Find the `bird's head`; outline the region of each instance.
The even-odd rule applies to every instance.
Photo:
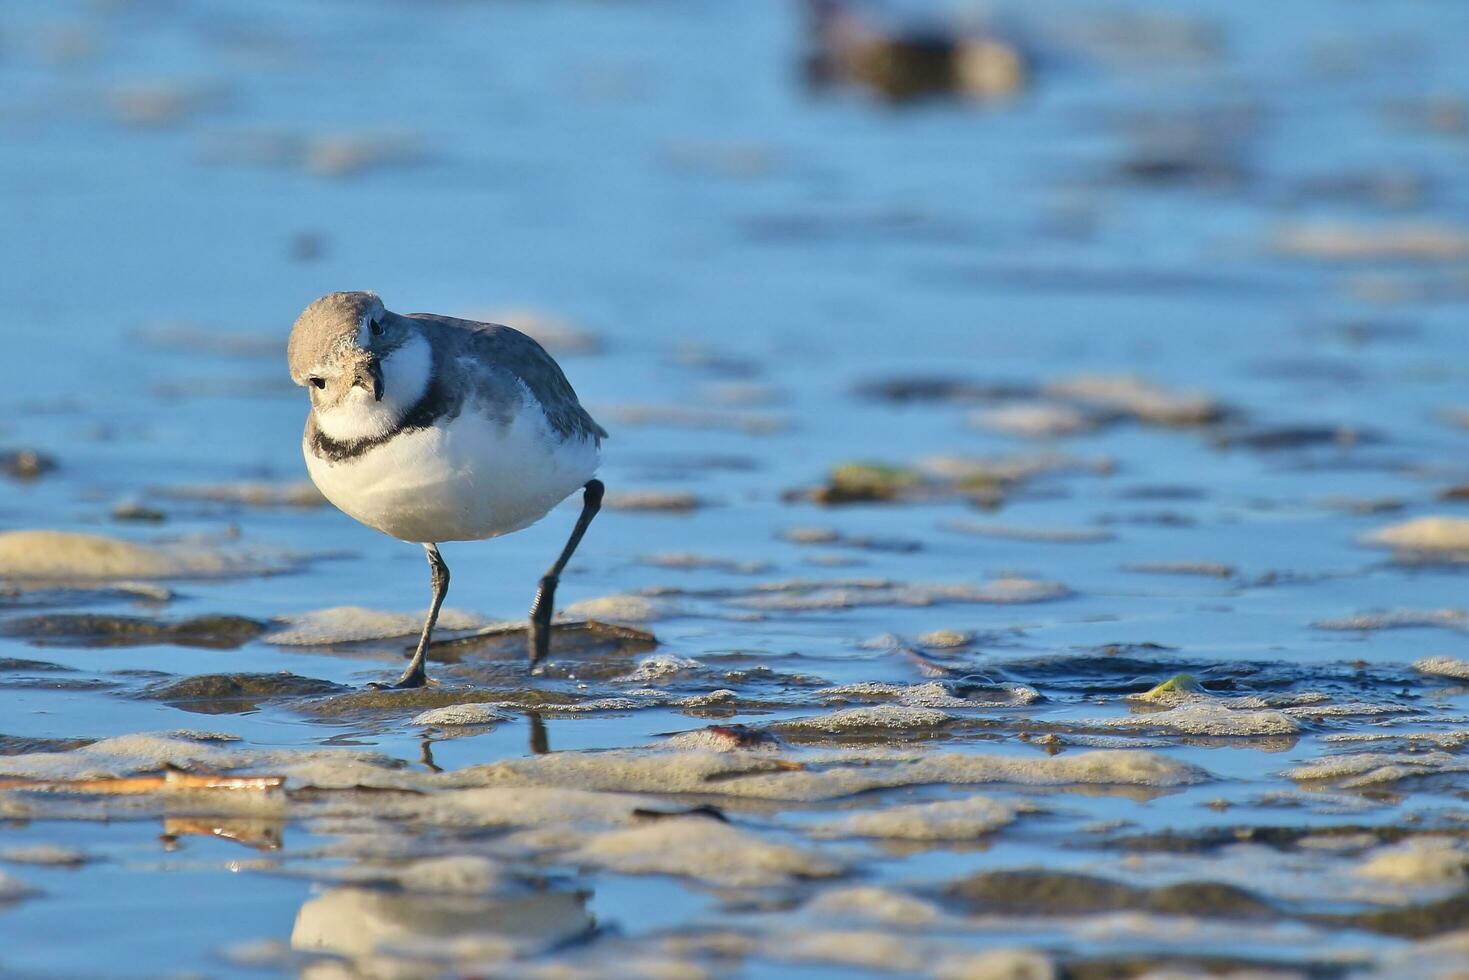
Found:
[[[336,407],[353,398],[380,401],[384,390],[381,362],[385,354],[401,340],[402,326],[395,321],[403,319],[388,312],[378,296],[369,292],[335,292],[322,297],[309,305],[295,321],[288,344],[288,362],[293,382],[307,388],[314,407],[321,409]]]
[[[425,347],[414,320],[388,311],[375,293],[355,291],[329,293],[310,304],[295,321],[287,347],[288,365],[293,382],[307,389],[317,419],[327,428],[362,429],[365,436],[393,424],[424,390],[429,369]],[[395,371],[387,366],[390,360],[400,367]]]

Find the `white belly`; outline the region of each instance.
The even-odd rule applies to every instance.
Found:
[[[484,539],[519,530],[532,524],[594,476],[600,456],[595,440],[574,437],[561,443],[536,406],[523,409],[509,425],[498,423],[467,405],[463,414],[430,428],[405,432],[355,458],[333,463],[305,452],[309,475],[327,499],[352,518],[394,537],[411,542],[435,542]]]

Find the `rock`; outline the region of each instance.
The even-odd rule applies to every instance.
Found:
[[[108,93],[108,102],[116,119],[129,125],[149,128],[175,125],[197,113],[215,98],[215,94],[203,89],[176,83],[142,83],[117,86]]]
[[[629,623],[649,622],[683,615],[683,610],[678,604],[669,600],[635,595],[612,595],[575,602],[565,607],[564,614],[574,618],[606,620]]]
[[[312,611],[282,618],[283,625],[270,631],[264,638],[265,642],[285,646],[323,646],[413,636],[421,632],[427,613],[398,613],[353,606],[343,606]],[[474,614],[445,608],[440,613],[436,629],[445,633],[486,628],[490,621]]]
[[[977,382],[957,377],[924,375],[920,376],[901,376],[864,381],[856,387],[856,394],[861,398],[898,404],[939,402],[963,404],[993,402],[1034,396],[1034,388],[1027,385]]]
[[[137,501],[123,501],[114,506],[111,512],[111,517],[115,520],[123,522],[160,523],[167,519],[166,513],[158,509],[147,506]]]
[[[1434,657],[1421,659],[1413,663],[1414,670],[1427,675],[1464,680],[1469,680],[1469,660],[1463,660],[1444,656]]]
[[[179,621],[168,621],[143,617],[100,614],[46,614],[0,622],[0,634],[30,639],[42,644],[93,647],[118,647],[159,644],[218,649],[234,649],[259,636],[268,628],[266,623],[242,617],[226,615],[206,615]]]
[[[579,621],[558,621],[553,621],[552,638],[553,660],[564,662],[571,659],[586,660],[607,657],[624,657],[650,651],[659,645],[654,633],[631,625],[593,620]],[[492,625],[462,636],[434,640],[430,647],[445,657],[457,657],[472,650],[478,657],[522,662],[526,658],[528,626],[523,622]]]
[[[1125,786],[1176,787],[1196,784],[1213,778],[1202,768],[1154,753],[1134,750],[1093,751],[1049,756],[1009,756],[963,753],[929,753],[915,760],[896,760],[884,753],[846,752],[816,768],[780,766],[778,760],[753,772],[746,754],[699,751],[657,752],[616,750],[592,752],[562,752],[512,759],[474,769],[466,778],[504,786],[545,786],[641,793],[719,795],[756,799],[813,802],[838,799],[880,789],[928,785],[968,785],[990,783],[1050,787]]]
[[[949,520],[942,525],[947,529],[980,537],[1036,543],[1057,544],[1078,544],[1103,543],[1115,539],[1114,532],[1101,529],[1050,527],[1031,527],[992,523],[984,523],[965,520]]]
[[[779,538],[795,544],[840,547],[871,551],[901,553],[916,552],[923,548],[919,541],[901,538],[882,538],[847,534],[832,528],[804,527],[795,527],[780,532]]]
[[[594,865],[625,874],[669,874],[687,876],[724,887],[759,887],[788,884],[801,879],[832,877],[842,872],[842,865],[816,852],[769,841],[758,835],[715,820],[693,817],[660,820],[629,828],[594,834],[565,858],[569,862]]]
[[[246,673],[208,674],[152,685],[137,695],[143,699],[160,701],[181,709],[202,714],[239,713],[254,710],[261,702],[335,693],[346,690],[343,686],[327,681],[282,672],[278,673]]]
[[[908,468],[881,463],[860,462],[839,465],[831,470],[824,485],[812,492],[812,498],[816,503],[835,504],[893,501],[920,484],[919,474]]]
[[[1068,400],[1099,410],[1119,413],[1145,423],[1171,427],[1201,426],[1218,421],[1226,415],[1224,406],[1210,394],[1197,391],[1176,391],[1135,376],[1080,375],[1058,380],[1045,385],[1047,395]]]
[[[1469,519],[1445,516],[1427,516],[1383,528],[1371,534],[1364,540],[1370,544],[1389,547],[1399,551],[1430,554],[1442,554],[1458,552],[1469,552]]]
[[[654,567],[690,571],[709,570],[746,575],[760,574],[770,571],[773,566],[769,562],[759,561],[745,561],[689,552],[662,552],[643,556],[639,559],[640,563]]]
[[[955,719],[954,715],[939,709],[893,704],[844,709],[821,715],[778,722],[773,726],[778,730],[790,732],[808,732],[812,731],[839,734],[877,729],[926,729],[941,726]]]
[[[1221,578],[1233,578],[1238,572],[1233,566],[1223,563],[1204,561],[1182,561],[1180,562],[1131,562],[1122,565],[1123,571],[1150,574],[1187,575]]]
[[[1082,874],[1036,870],[982,872],[945,887],[943,894],[969,912],[1021,915],[1080,915],[1144,910],[1160,914],[1270,920],[1280,915],[1269,903],[1235,886],[1207,881],[1145,888]]]
[[[883,606],[917,607],[950,604],[1029,604],[1065,598],[1071,594],[1064,584],[1007,576],[977,586],[967,583],[895,583],[882,580],[840,580],[832,582],[797,580],[770,584],[755,594],[731,598],[728,604],[740,608],[767,611],[811,611]]]
[[[1276,231],[1271,242],[1272,249],[1282,255],[1323,261],[1350,262],[1396,261],[1403,262],[1449,261],[1469,256],[1469,234],[1459,228],[1421,223],[1364,225],[1340,223],[1316,222],[1282,226]]]
[[[1413,839],[1374,851],[1356,870],[1357,874],[1370,878],[1412,884],[1437,884],[1463,881],[1469,874],[1469,852],[1463,841],[1447,837]]]
[[[413,142],[401,137],[373,134],[340,134],[313,135],[304,142],[301,164],[308,171],[323,177],[340,178],[355,176],[372,170],[398,169],[421,162],[424,155]]]
[[[488,725],[508,719],[512,716],[483,703],[463,703],[427,710],[414,717],[410,723],[414,725],[424,726],[445,727]]]
[[[969,416],[970,423],[981,429],[1015,437],[1034,439],[1054,439],[1083,434],[1096,430],[1096,420],[1074,406],[1061,403],[1032,402],[1023,404],[1014,404],[978,411]]]
[[[212,577],[267,573],[288,567],[284,560],[269,561],[205,546],[180,544],[153,546],[98,535],[42,530],[0,532],[0,578],[36,580],[94,581],[99,580]]]
[[[1221,447],[1242,448],[1265,452],[1295,450],[1323,446],[1345,449],[1361,444],[1379,441],[1379,436],[1347,426],[1323,425],[1294,425],[1256,428],[1222,432],[1215,437],[1215,443]]]
[[[686,672],[698,670],[704,666],[699,661],[664,653],[642,658],[632,672],[613,678],[613,683],[623,683],[646,684],[666,681]]]
[[[1293,735],[1300,731],[1300,724],[1285,712],[1273,710],[1251,710],[1233,709],[1206,700],[1188,701],[1163,711],[1094,720],[1087,723],[1094,726],[1139,731],[1160,730],[1196,736],[1239,737]]]
[[[610,493],[604,497],[604,507],[612,511],[689,513],[703,506],[701,499],[695,494],[684,492],[638,491],[634,492]]]
[[[917,641],[920,645],[935,649],[958,649],[969,645],[975,641],[975,635],[973,631],[967,631],[947,629],[943,629],[928,632],[917,637]]]
[[[0,451],[0,470],[13,479],[24,481],[32,480],[55,470],[58,467],[54,458],[35,449],[25,448],[11,451]]]
[[[1027,84],[1031,68],[1027,58],[1015,44],[994,35],[979,32],[955,23],[902,24],[877,16],[879,12],[852,0],[808,0],[811,46],[806,65],[808,79],[813,85],[856,84],[891,102],[904,102],[925,97],[944,96],[981,101],[1012,97]]]
[[[993,832],[1015,821],[1018,813],[1014,807],[986,797],[976,795],[962,799],[898,806],[858,813],[814,825],[810,831],[818,836],[846,836],[925,841],[972,840]]]
[[[1387,629],[1433,627],[1460,630],[1469,628],[1469,613],[1463,609],[1401,609],[1364,613],[1333,619],[1321,620],[1311,624],[1318,629],[1368,632]]]
[[[154,489],[152,493],[162,498],[183,501],[202,501],[258,507],[314,508],[324,506],[327,502],[312,482],[305,480],[286,483],[274,483],[258,481],[247,481]]]
[[[780,748],[780,742],[770,733],[741,724],[728,725],[715,725],[692,731],[678,733],[669,737],[666,744],[672,748],[687,750],[725,752],[748,751],[774,751]]]

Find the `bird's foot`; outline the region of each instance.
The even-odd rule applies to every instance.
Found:
[[[426,685],[427,679],[424,673],[420,671],[407,673],[391,684],[372,682],[367,685],[370,690],[404,690],[421,688]]]

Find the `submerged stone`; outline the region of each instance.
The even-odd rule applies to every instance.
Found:
[[[199,675],[151,686],[140,693],[137,697],[164,702],[187,711],[205,714],[239,713],[254,710],[261,702],[321,695],[343,690],[342,684],[281,672],[277,673],[236,673]]]
[[[93,743],[95,739],[85,738],[48,738],[8,735],[0,734],[0,756],[9,756],[35,753],[68,752]]]
[[[942,894],[971,913],[1000,913],[1030,915],[1069,915],[1140,911],[1159,914],[1225,918],[1270,919],[1280,915],[1272,904],[1236,886],[1215,882],[1191,882],[1147,888],[1083,874],[1040,870],[982,872],[944,887]]]
[[[576,697],[556,690],[531,687],[513,689],[432,685],[408,689],[392,688],[357,690],[307,702],[296,707],[310,714],[328,717],[414,712],[420,716],[434,710],[479,705],[533,709],[563,708],[581,703]]]
[[[630,625],[587,620],[553,623],[551,634],[552,661],[610,656],[625,656],[651,651],[659,645],[653,632]],[[528,626],[522,622],[490,626],[464,636],[434,641],[431,647],[433,659],[455,662],[469,654],[482,658],[524,661],[527,649]]]
[[[949,375],[900,375],[863,381],[856,386],[855,394],[861,398],[898,404],[921,403],[951,403],[966,404],[1001,401],[1032,396],[1035,390],[1032,385],[1001,382],[982,382]]]
[[[115,647],[162,644],[219,649],[235,649],[265,632],[267,623],[232,615],[206,615],[179,621],[171,621],[135,616],[99,614],[47,614],[0,622],[0,634],[30,639],[42,645],[60,645],[90,647]]]
[[[54,458],[36,449],[24,448],[16,450],[0,451],[0,471],[15,480],[29,481],[51,472],[58,468]]]
[[[824,485],[812,492],[812,498],[816,503],[833,504],[892,501],[918,486],[921,481],[919,475],[909,468],[885,463],[854,462],[837,466],[831,470]]]

